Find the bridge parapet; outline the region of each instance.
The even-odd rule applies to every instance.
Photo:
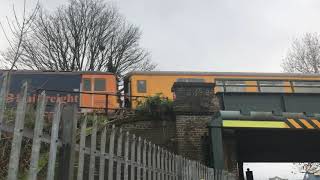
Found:
[[[213,83],[208,83],[188,82],[177,82],[173,84],[172,91],[174,94],[175,99],[174,102],[174,110],[176,114],[183,115],[205,115],[212,114],[217,110],[218,110],[215,104],[214,103],[214,88],[215,84]]]

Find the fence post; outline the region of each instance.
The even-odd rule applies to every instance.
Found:
[[[36,116],[34,131],[34,134],[32,148],[32,152],[31,156],[29,172],[28,176],[28,180],[35,180],[37,179],[38,169],[38,162],[40,153],[41,143],[41,137],[43,133],[44,111],[45,113],[46,103],[46,98],[45,91],[43,91],[38,99],[37,105]]]
[[[170,175],[169,162],[169,153],[166,149],[165,151],[165,173],[166,171],[165,178],[167,180],[169,180]]]
[[[117,141],[117,156],[118,158],[122,156],[122,143],[123,135],[122,128],[120,128],[119,131],[119,135]],[[116,180],[120,180],[121,178],[121,163],[120,159],[117,159],[116,174]]]
[[[174,180],[178,180],[179,176],[178,165],[180,159],[179,156],[178,156],[174,154],[173,156],[174,166],[174,171],[173,169],[174,175]]]
[[[2,76],[2,80],[3,79],[1,88],[0,93],[0,142],[1,140],[1,132],[4,116],[6,104],[7,97],[9,86],[9,76],[8,72],[4,72]]]
[[[179,169],[181,176],[182,177],[178,179],[181,180],[183,179],[184,180],[186,176],[186,167],[184,166],[185,164],[185,159],[183,157],[179,156],[180,158]]]
[[[169,151],[168,153],[168,170],[169,168],[168,173],[168,180],[172,180],[172,155]]]
[[[78,165],[77,180],[82,180],[83,178],[84,159],[85,146],[86,136],[86,131],[87,119],[87,115],[86,113],[83,121],[81,125],[80,136],[80,143],[79,156]]]
[[[141,137],[138,137],[137,153],[137,180],[141,180]]]
[[[52,124],[51,136],[50,147],[49,158],[48,163],[47,180],[54,180],[55,167],[57,147],[58,139],[59,126],[61,117],[61,101],[59,97],[55,106],[54,116]]]
[[[135,178],[135,151],[136,147],[135,146],[136,138],[134,134],[132,135],[131,150],[131,155],[130,159],[131,165],[131,174],[130,174],[131,176],[130,180],[134,180]]]
[[[146,164],[147,156],[146,158],[147,154],[146,155],[147,151],[146,153],[147,149],[147,142],[144,138],[143,144],[142,157],[143,164],[142,162],[142,169],[143,167],[142,172],[143,172],[142,177],[143,180],[146,180],[147,176],[146,177],[147,169],[147,162]]]
[[[192,169],[193,169],[192,165],[192,161],[190,160],[186,160],[187,166],[188,167],[187,171],[188,175],[187,176],[189,177],[186,177],[190,180],[193,180],[193,173]]]
[[[180,174],[179,180],[180,180],[184,179],[185,175],[185,172],[183,167],[184,163],[184,158],[181,156],[179,156],[180,161],[179,159],[180,162],[179,163],[179,168],[178,166],[179,170],[179,174]]]
[[[92,131],[91,136],[91,141],[90,154],[89,171],[89,180],[94,180],[95,171],[95,167],[96,151],[96,146],[97,130],[97,124],[98,126],[97,118],[96,114],[94,115]]]
[[[100,153],[101,151],[100,155],[99,174],[99,180],[103,180],[105,179],[104,175],[105,177],[105,163],[106,155],[105,157],[106,151],[105,153],[106,141],[106,127],[104,127],[101,135],[100,148]]]
[[[148,169],[148,178],[146,179],[150,180],[152,179],[151,175],[152,171],[152,146],[150,140],[148,143],[148,161],[147,165]]]
[[[195,161],[196,171],[197,169],[196,173],[197,179],[200,179],[201,175],[201,164],[199,162]]]
[[[14,131],[10,156],[9,166],[8,175],[8,180],[16,180],[17,178],[19,165],[20,153],[21,146],[23,134],[25,115],[26,108],[27,102],[27,90],[28,86],[27,83],[24,83],[21,89],[21,91],[17,108],[16,114]]]
[[[64,107],[61,115],[62,125],[62,137],[61,135],[62,146],[60,149],[59,167],[59,171],[58,178],[62,180],[66,180],[73,179],[74,169],[74,152],[75,140],[77,124],[77,109],[76,104],[72,104],[74,105],[68,105]]]
[[[160,155],[160,148],[161,147],[157,146],[157,165],[158,175],[157,173],[158,177],[157,180],[160,180],[161,178],[161,170]]]
[[[153,178],[151,179],[156,180],[157,176],[156,177],[157,173],[157,169],[156,158],[157,158],[156,154],[157,156],[156,151],[156,147],[154,143],[152,146],[153,153],[152,156],[153,161],[152,162],[153,177]]]
[[[115,125],[112,125],[112,128],[110,136],[109,149],[109,155],[108,172],[108,180],[113,180],[113,173],[114,167],[113,169],[114,163],[114,159],[113,161],[114,153],[114,145],[116,129],[115,130]]]
[[[161,180],[164,180],[165,173],[164,170],[164,151],[161,147],[160,150],[160,160],[161,166],[160,164],[161,169],[160,167],[161,171]]]
[[[124,180],[128,180],[128,166],[129,162],[128,164],[129,150],[129,132],[126,132],[125,139],[125,143],[124,158]]]

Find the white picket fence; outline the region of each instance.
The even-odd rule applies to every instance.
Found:
[[[52,180],[57,179],[68,180],[75,179],[79,180],[86,179],[92,180],[96,179],[103,180],[189,180],[235,180],[237,176],[222,170],[215,170],[197,162],[172,153],[146,140],[124,131],[112,125],[106,125],[102,126],[98,121],[98,115],[93,115],[93,121],[88,114],[84,118],[80,119],[76,105],[69,106],[60,102],[59,97],[55,105],[51,127],[51,134],[47,135],[43,133],[44,117],[47,101],[45,92],[42,92],[38,97],[34,130],[24,128],[24,124],[27,104],[28,84],[24,83],[22,87],[17,106],[15,118],[14,127],[7,125],[5,121],[6,98],[8,89],[8,77],[4,74],[0,94],[0,142],[4,140],[1,137],[1,132],[12,133],[13,138],[8,171],[6,179],[10,180],[14,180],[18,179],[20,153],[21,150],[22,138],[28,138],[32,139],[32,151],[30,159],[30,165],[27,178],[29,180],[43,179]],[[38,171],[41,144],[42,142],[50,144],[49,157],[47,163],[46,179],[38,177]]]

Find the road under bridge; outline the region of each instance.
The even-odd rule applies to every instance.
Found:
[[[212,119],[210,123],[210,140],[212,166],[216,168],[238,169],[240,179],[243,179],[243,162],[320,162],[320,156],[318,155],[320,151],[320,114],[320,94],[314,94],[292,93],[288,94],[280,93],[222,93],[218,95],[221,109]]]

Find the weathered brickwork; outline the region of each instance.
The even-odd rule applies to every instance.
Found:
[[[202,144],[202,140],[204,136],[208,135],[208,129],[207,125],[211,118],[211,116],[205,115],[177,115],[176,118],[176,136],[178,153],[186,157],[196,160],[205,161],[205,156],[203,152],[205,151],[205,150]]]
[[[156,120],[132,121],[122,124],[121,127],[126,130],[144,138],[148,139],[154,143],[168,148],[169,150],[174,152],[187,158],[200,161],[206,164],[212,163],[212,153],[209,152],[209,148],[214,146],[208,144],[212,142],[209,136],[209,129],[208,127],[209,123],[213,118],[215,113],[220,110],[220,106],[218,98],[216,98],[213,91],[215,85],[211,83],[176,83],[171,90],[175,93],[174,110],[176,115],[175,119],[167,121]],[[237,171],[236,144],[233,137],[228,137],[228,136],[223,138],[223,147],[225,164],[224,164],[225,168],[231,171],[233,170]]]
[[[165,147],[171,151],[172,152],[176,152],[177,148],[176,147],[176,128],[175,121],[166,121],[154,120],[151,120],[147,121],[137,121],[123,124],[119,125],[126,131],[130,131],[129,132],[142,137],[150,141],[155,144],[162,146],[160,147]]]

